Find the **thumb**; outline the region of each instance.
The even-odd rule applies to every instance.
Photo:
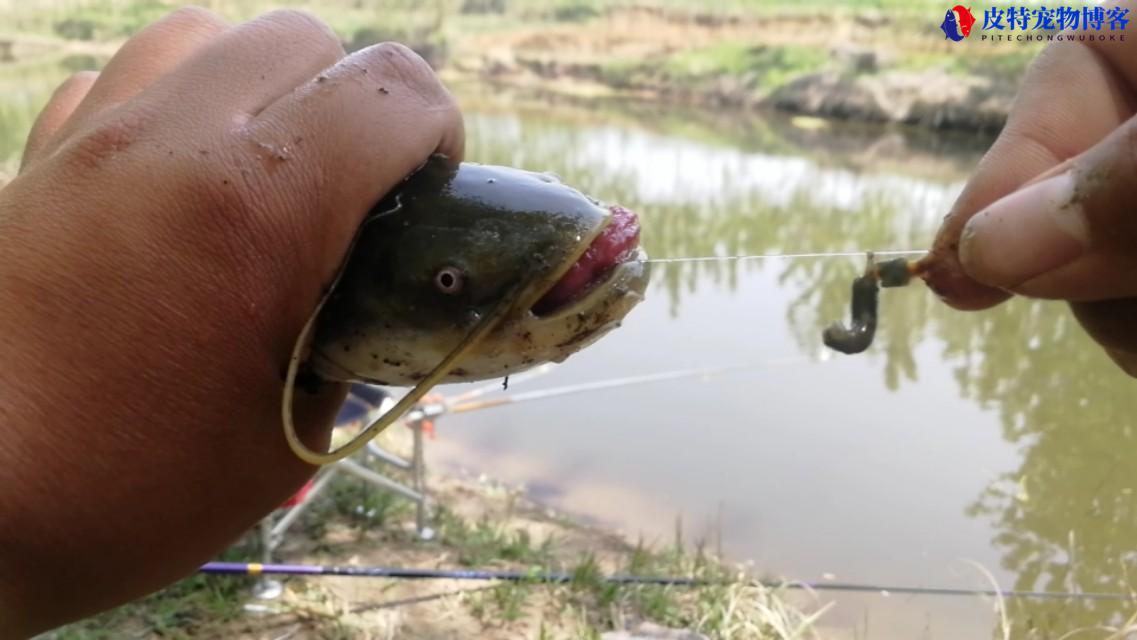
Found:
[[[1131,118],[1092,148],[1066,162],[1021,189],[994,202],[967,223],[960,240],[960,262],[971,277],[982,283],[1031,297],[1087,301],[1137,296],[1137,188],[1137,118]]]

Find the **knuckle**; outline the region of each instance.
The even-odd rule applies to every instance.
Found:
[[[373,50],[377,58],[385,63],[391,70],[412,76],[423,74],[433,75],[433,71],[424,59],[407,46],[397,42],[384,42],[373,45]]]
[[[424,59],[407,46],[393,42],[384,42],[365,49],[363,54],[368,61],[379,67],[382,75],[401,85],[430,105],[435,106],[449,105],[454,101],[439,81],[434,71]]]
[[[218,26],[224,24],[224,20],[213,12],[203,7],[188,4],[173,11],[159,22],[165,27],[179,30]]]
[[[267,22],[290,26],[309,26],[313,27],[324,28],[323,22],[313,15],[303,10],[288,8],[278,8],[270,11],[264,14],[261,19]]]
[[[151,56],[154,52],[163,50],[172,42],[189,37],[212,34],[218,32],[227,26],[226,20],[206,9],[192,5],[179,8],[159,20],[145,27],[127,40],[116,56]]]
[[[97,71],[85,70],[76,72],[69,77],[58,87],[54,93],[55,97],[69,93],[76,89],[93,84],[99,75]]]
[[[342,43],[330,27],[323,21],[312,14],[305,11],[294,9],[276,9],[264,15],[261,20],[275,28],[279,29],[294,38],[300,38],[311,44],[316,48],[326,57],[332,60],[342,57],[344,52]]]
[[[1105,352],[1110,358],[1124,373],[1133,378],[1137,378],[1137,355],[1131,352],[1126,350],[1104,347]]]
[[[1076,197],[1081,200],[1094,242],[1099,249],[1121,256],[1131,256],[1137,243],[1137,218],[1129,204],[1137,190],[1134,186],[1137,178],[1137,119],[1130,119],[1104,141],[1079,158],[1074,167],[1078,184]]]
[[[149,126],[149,118],[146,113],[138,110],[112,112],[89,128],[79,132],[60,152],[70,164],[86,170],[94,170],[130,148],[145,132]]]
[[[1122,125],[1121,132],[1121,159],[1126,173],[1125,180],[1129,181],[1137,177],[1137,116],[1134,116]]]

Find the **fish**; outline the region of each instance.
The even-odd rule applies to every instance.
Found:
[[[956,5],[951,9],[956,13],[960,34],[965,38],[969,36],[976,19],[970,9],[961,5]]]
[[[285,375],[281,409],[285,439],[295,456],[313,465],[331,464],[355,452],[412,408],[437,384],[474,381],[510,375],[548,362],[562,362],[621,325],[626,315],[644,298],[651,272],[646,253],[639,244],[640,226],[637,215],[625,207],[605,204],[563,183],[556,175],[500,166],[453,162],[443,156],[434,156],[373,207],[357,232],[344,265],[297,337]],[[293,416],[293,401],[297,387],[316,389],[326,381],[413,387],[391,408],[339,448],[326,452],[311,449],[299,438]]]
[[[964,37],[961,33],[959,27],[954,11],[950,9],[946,11],[945,17],[940,26],[945,35],[945,39],[950,39],[956,42],[961,41]]]
[[[638,216],[624,207],[605,204],[564,183],[553,174],[465,162],[458,165],[436,156],[373,209],[362,226],[339,279],[317,319],[307,365],[322,380],[402,386],[420,384],[480,326],[497,313],[496,325],[464,350],[459,361],[434,383],[467,382],[507,376],[547,362],[562,362],[615,329],[644,297],[651,273],[641,244]]]

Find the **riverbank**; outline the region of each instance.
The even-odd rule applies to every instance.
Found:
[[[570,572],[570,584],[496,583],[447,580],[423,581],[323,577],[287,579],[280,599],[256,600],[251,578],[195,576],[143,600],[48,635],[54,640],[125,637],[238,638],[460,638],[665,638],[693,640],[704,638],[811,638],[813,619],[825,611],[816,598],[800,592],[774,591],[749,583],[746,571],[717,559],[704,542],[686,542],[679,533],[669,544],[653,548],[534,502],[521,491],[480,475],[429,476],[435,538],[422,542],[415,531],[412,504],[348,478],[337,478],[294,526],[275,556],[279,562],[339,565],[377,565],[422,568],[470,568]],[[609,573],[688,576],[716,581],[721,585],[694,588],[608,585],[599,579]],[[255,537],[252,533],[222,556],[230,561],[257,561]],[[401,453],[409,447],[408,429],[393,430],[384,436],[384,446]]]
[[[889,123],[990,134],[1002,128],[1024,70],[1042,46],[1034,42],[998,47],[971,41],[955,43],[943,38],[937,25],[943,18],[943,8],[928,2],[906,3],[887,1],[872,9],[851,9],[806,2],[791,6],[753,0],[716,7],[674,1],[616,2],[604,3],[570,0],[548,5],[517,0],[470,0],[413,8],[394,6],[378,15],[366,3],[329,1],[316,5],[296,4],[326,19],[350,51],[386,39],[407,43],[448,77],[585,96],[613,96],[734,111],[776,111],[862,122]],[[173,6],[157,0],[117,3],[112,0],[83,0],[77,8],[19,9],[12,22],[19,34],[0,33],[0,61],[19,62],[53,47],[58,50],[105,51]],[[256,2],[214,0],[208,4],[233,21],[253,17],[262,7]]]
[[[821,117],[986,133],[996,133],[1004,123],[1023,71],[1039,48],[1030,46],[992,51],[954,47],[939,40],[932,13],[926,20],[899,19],[880,12],[844,14],[806,12],[717,18],[708,14],[649,6],[613,7],[580,23],[537,25],[484,35],[470,34],[458,40],[449,66],[454,76],[576,95],[617,96],[731,110],[774,110]]]

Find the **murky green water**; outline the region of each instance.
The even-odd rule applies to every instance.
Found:
[[[878,342],[865,356],[830,355],[819,343],[822,326],[845,317],[849,282],[864,264],[856,257],[658,265],[648,299],[618,331],[547,375],[514,387],[518,391],[692,367],[753,364],[754,368],[708,380],[690,379],[594,392],[445,418],[429,451],[434,465],[474,468],[527,486],[548,503],[667,543],[680,513],[688,541],[702,538],[766,572],[799,579],[981,588],[988,585],[969,560],[988,568],[1003,587],[1094,592],[1126,590],[1137,563],[1135,389],[1083,335],[1063,304],[1017,301],[983,313],[963,314],[943,307],[921,286],[885,291]],[[470,159],[551,171],[601,199],[619,202],[641,212],[646,246],[653,257],[926,248],[939,220],[982,151],[985,142],[827,126],[781,118],[762,120],[641,108],[567,104],[465,90]],[[987,638],[996,626],[990,603],[979,598],[821,595],[838,603],[823,625],[839,638]],[[0,70],[0,166],[12,171],[34,114],[66,71],[54,64]],[[1106,601],[1019,601],[1009,611],[1020,637],[1056,637],[1074,628],[1116,622],[1130,611]]]

